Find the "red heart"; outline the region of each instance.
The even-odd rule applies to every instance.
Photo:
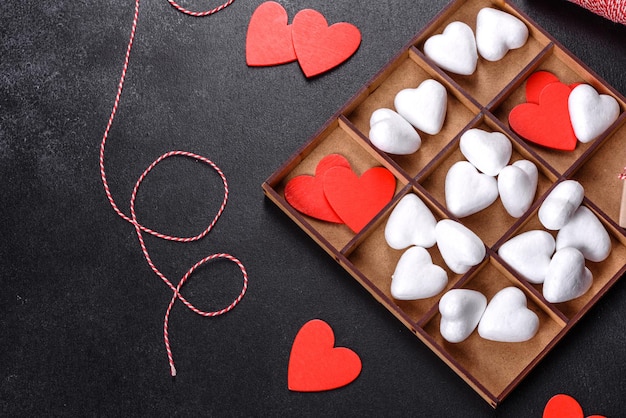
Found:
[[[246,61],[249,66],[271,66],[295,61],[296,57],[292,42],[291,27],[288,23],[288,16],[286,10],[278,3],[272,1],[268,1],[260,5],[254,12],[249,23],[246,41]]]
[[[313,77],[331,69],[348,59],[359,47],[361,40],[361,35],[358,28],[348,22],[340,22],[329,26],[324,16],[320,13],[311,9],[304,9],[297,13],[292,24],[292,32],[293,44],[299,64],[306,77]]]
[[[544,87],[539,97],[539,103],[523,103],[514,107],[509,114],[509,125],[516,133],[527,140],[549,148],[570,151],[575,149],[577,142],[570,119],[568,105],[568,98],[571,91],[570,87],[560,82],[553,82]]]
[[[285,185],[284,196],[288,203],[298,211],[314,218],[329,222],[338,223],[344,223],[341,219],[335,212],[330,205],[324,194],[323,180],[325,172],[332,167],[338,166],[350,168],[349,162],[342,156],[338,154],[330,154],[322,159],[318,164],[315,171],[315,176],[305,175],[301,175],[293,178]]]
[[[526,91],[526,101],[530,103],[534,103],[538,104],[539,100],[540,94],[545,87],[549,84],[556,82],[560,82],[557,76],[550,72],[546,71],[536,71],[527,79],[525,93]]]
[[[392,173],[384,167],[375,167],[368,170],[359,178],[350,168],[342,167],[332,167],[324,174],[324,193],[333,210],[353,232],[358,233],[386,204],[390,202],[394,194],[396,182]]]
[[[315,392],[335,389],[347,385],[356,379],[361,371],[362,365],[359,357],[353,350],[343,347],[334,347],[335,339],[333,329],[325,322],[317,318],[304,324],[297,334],[292,346],[288,367],[288,388],[293,391],[306,392]]]
[[[547,403],[543,413],[543,418],[584,418],[583,410],[579,403],[575,399],[568,395],[563,394],[559,394],[552,397]],[[606,417],[599,415],[594,415],[587,418],[606,418]]]

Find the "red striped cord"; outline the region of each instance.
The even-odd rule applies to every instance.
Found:
[[[118,109],[130,59],[130,55],[136,32],[139,12],[140,0],[135,0],[135,6],[130,35],[126,51],[122,70],[113,106],[101,141],[99,157],[100,175],[106,196],[110,204],[117,215],[134,226],[142,252],[148,264],[155,274],[169,287],[173,294],[165,314],[163,327],[164,339],[171,375],[176,377],[176,371],[169,338],[169,319],[172,307],[177,299],[193,312],[201,316],[210,317],[221,315],[230,311],[239,303],[247,291],[248,283],[248,277],[244,265],[236,258],[229,254],[223,253],[212,254],[202,259],[192,266],[180,280],[176,286],[156,267],[150,256],[143,237],[144,232],[165,240],[180,242],[190,242],[199,240],[208,234],[215,225],[223,212],[227,203],[229,194],[228,184],[225,176],[220,168],[210,160],[200,155],[185,151],[170,151],[160,156],[145,169],[136,182],[130,198],[130,217],[123,213],[117,205],[112,195],[107,179],[105,168],[105,149],[109,133]],[[208,165],[219,174],[224,186],[224,197],[220,207],[208,227],[196,236],[186,237],[173,236],[161,233],[144,226],[138,222],[135,210],[136,197],[139,187],[145,178],[154,167],[165,159],[174,156],[180,156],[193,159],[204,163]],[[215,311],[204,311],[197,308],[179,293],[182,287],[194,271],[204,264],[215,259],[225,259],[237,264],[243,276],[243,285],[240,293],[229,305],[222,309]],[[200,12],[193,12],[185,9],[172,0],[167,1],[180,12],[193,16],[207,16],[222,10],[235,1],[231,0],[211,10]]]
[[[626,168],[625,166],[621,174],[618,175],[618,178],[621,180],[626,180]]]

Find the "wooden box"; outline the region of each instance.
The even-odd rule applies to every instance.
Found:
[[[626,161],[626,100],[514,6],[495,0],[456,0],[451,3],[420,32],[294,155],[262,184],[266,195],[309,235],[351,275],[492,406],[496,407],[626,271],[626,231],[617,225],[622,185],[618,177]],[[403,251],[390,248],[384,238],[385,223],[397,202],[407,193],[414,192],[427,204],[437,219],[455,218],[446,210],[443,185],[448,168],[463,157],[459,149],[459,136],[473,127],[504,133],[513,143],[512,162],[523,158],[533,161],[539,169],[539,181],[534,203],[524,216],[516,219],[507,214],[499,199],[486,210],[459,220],[481,238],[488,250],[484,261],[462,276],[449,270],[435,246],[429,249],[434,263],[446,269],[449,279],[448,287],[437,296],[417,301],[397,301],[390,294],[391,276]],[[497,249],[509,238],[529,229],[543,229],[536,214],[541,203],[556,184],[566,179],[575,179],[585,187],[584,204],[596,214],[610,234],[613,246],[610,256],[601,263],[586,262],[594,277],[592,288],[583,296],[566,303],[550,304],[542,296],[541,285],[533,285],[517,275],[498,256]],[[593,86],[599,93],[612,95],[620,105],[620,117],[603,135],[588,144],[578,143],[575,151],[567,152],[547,149],[522,140],[509,128],[508,115],[514,106],[525,101],[525,81],[532,73],[539,70],[549,70],[565,83],[584,82]],[[288,181],[301,174],[313,175],[317,162],[332,152],[346,156],[357,175],[374,166],[385,166],[395,175],[397,188],[393,200],[357,235],[344,225],[315,220],[294,210],[284,198],[284,188]],[[481,339],[475,331],[467,340],[457,344],[447,343],[440,334],[438,300],[450,288],[467,288],[481,291],[489,300],[498,290],[513,285],[526,293],[529,307],[540,318],[540,328],[534,338],[522,343],[500,343]],[[423,54],[423,44],[430,36],[440,33],[452,21],[465,21],[474,31],[477,12],[485,6],[501,9],[521,19],[529,29],[529,39],[522,48],[510,51],[498,62],[489,62],[480,58],[474,75],[460,76],[441,70]],[[395,94],[403,88],[414,88],[427,78],[438,80],[448,91],[447,117],[440,133],[433,136],[422,134],[422,147],[413,155],[397,156],[378,151],[368,140],[369,118],[374,110],[384,107],[392,108]]]

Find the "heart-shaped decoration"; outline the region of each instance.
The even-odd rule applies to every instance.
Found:
[[[496,176],[508,163],[512,154],[512,146],[511,142],[505,135],[500,132],[489,132],[475,128],[470,129],[463,133],[460,139],[460,148],[461,152],[472,165],[481,172],[490,176]]]
[[[293,46],[300,66],[306,77],[313,77],[334,68],[345,61],[357,51],[361,41],[361,34],[358,28],[348,22],[340,22],[329,26],[324,16],[320,13],[311,9],[304,9],[297,13],[293,20],[292,29]]]
[[[570,120],[568,105],[568,99],[571,91],[570,87],[560,82],[554,82],[544,87],[539,97],[539,103],[523,103],[514,107],[509,114],[509,125],[520,136],[529,141],[542,146],[558,150],[571,151],[575,149],[577,142]]]
[[[584,196],[584,188],[580,183],[574,180],[565,180],[555,186],[539,208],[538,217],[543,226],[549,230],[559,230],[568,222],[573,214],[582,203]]]
[[[436,219],[430,210],[416,194],[409,193],[400,200],[391,213],[385,227],[384,233],[386,241],[391,248],[399,250],[414,245],[426,248],[430,248],[436,243],[435,232]]]
[[[599,262],[603,261],[609,256],[612,247],[611,238],[601,222],[591,210],[584,206],[580,206],[574,213],[567,224],[558,232],[556,240],[556,249],[559,250],[568,247],[573,247],[578,249],[588,261]]]
[[[335,213],[325,196],[323,182],[326,171],[333,167],[338,166],[350,169],[350,164],[344,157],[338,154],[330,154],[322,159],[318,164],[315,171],[315,176],[307,175],[301,175],[293,178],[286,184],[284,192],[284,197],[290,205],[300,212],[314,218],[329,222],[338,223],[343,223],[342,219]]]
[[[527,308],[527,300],[525,294],[519,289],[515,287],[506,287],[495,294],[487,306],[478,326],[478,332],[481,337],[489,340],[503,342],[521,342],[529,340],[536,334],[539,327],[539,318],[533,311]]]
[[[557,82],[560,82],[559,78],[551,72],[547,71],[536,71],[527,79],[525,88],[526,100],[529,103],[533,103],[538,104],[540,95],[544,88],[549,84]]]
[[[356,379],[361,372],[362,366],[360,358],[353,350],[343,347],[335,347],[335,337],[332,328],[325,322],[317,318],[304,324],[295,337],[292,347],[288,367],[288,388],[293,391],[306,392],[317,392],[335,389],[347,385]]]
[[[443,219],[436,224],[435,233],[438,249],[447,266],[456,274],[463,274],[470,270],[470,268],[480,263],[484,258],[486,254],[485,246],[478,236],[468,228],[458,222],[448,219]]]
[[[272,66],[291,62],[296,60],[296,55],[293,45],[291,27],[288,23],[288,16],[286,10],[278,3],[271,1],[267,1],[258,6],[251,17],[248,28],[246,40],[246,61],[248,66]]]
[[[580,84],[572,90],[568,100],[569,112],[574,132],[579,141],[583,143],[590,142],[601,134],[612,125],[619,116],[620,112],[619,104],[615,98],[606,94],[600,94],[591,86],[587,84]]]
[[[407,120],[393,110],[385,108],[381,108],[373,112],[370,118],[370,125],[369,138],[373,145],[384,152],[399,155],[406,155],[411,154],[417,151],[421,145],[421,139],[418,133]]]
[[[397,93],[394,99],[394,106],[397,112],[412,125],[421,131],[430,135],[435,135],[439,133],[443,126],[447,110],[447,91],[443,85],[437,81],[432,79],[427,79],[414,89],[404,89]]]
[[[324,195],[337,215],[353,232],[357,233],[379,213],[391,200],[395,192],[396,180],[392,173],[384,167],[374,167],[368,170],[359,177],[351,168],[336,166],[330,168],[325,172],[323,181]]]
[[[538,181],[538,170],[535,164],[527,160],[519,160],[511,165],[504,167],[500,172],[497,180],[500,199],[507,213],[513,217],[518,218],[522,216],[531,206],[536,193]]]
[[[520,48],[525,44],[528,38],[528,29],[524,23],[516,17],[508,13],[495,9],[486,7],[480,10],[477,16],[476,27],[476,42],[477,50],[483,58],[489,61],[497,61],[503,58],[509,50]]]
[[[466,161],[459,161],[452,165],[447,173],[444,186],[445,190],[445,194],[446,206],[451,213],[460,218],[468,216],[478,212],[490,206],[498,197],[498,188],[496,178],[485,174],[479,173],[473,165]]]
[[[424,54],[443,69],[461,75],[469,75],[473,74],[476,68],[478,57],[475,38],[472,29],[466,24],[462,22],[456,21],[447,25],[442,34],[434,35],[427,39],[424,45]]]
[[[557,394],[549,400],[544,409],[542,417],[545,418],[584,418],[583,410],[578,401],[569,395],[561,394]],[[597,415],[593,415],[586,418],[606,418],[605,416]]]
[[[463,341],[468,338],[477,326],[484,312],[487,305],[487,299],[483,294],[477,291],[468,289],[451,289],[442,296],[439,302],[439,311],[441,315],[440,326],[440,333],[445,340],[452,343],[458,343]]]
[[[500,246],[498,250],[498,255],[514,270],[528,281],[535,284],[543,283],[555,249],[555,240],[551,234],[546,231],[540,230],[532,230],[520,234],[510,239]]]
[[[591,271],[585,267],[585,259],[581,252],[572,247],[566,247],[557,251],[554,255],[547,270],[546,276],[543,286],[543,293],[544,297],[548,302],[555,303],[565,302],[579,297],[583,295],[588,291],[592,284],[593,278]]]
[[[404,252],[400,258],[393,273],[390,291],[392,296],[398,300],[413,300],[429,298],[438,294],[445,288],[448,282],[447,272],[439,266],[433,264],[431,256],[426,249],[418,246],[413,246]]]

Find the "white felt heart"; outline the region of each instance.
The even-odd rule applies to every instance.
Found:
[[[536,193],[538,180],[538,170],[535,164],[527,160],[519,160],[511,165],[504,167],[500,172],[498,176],[498,190],[501,201],[508,214],[516,218],[521,217],[531,206]]]
[[[398,250],[406,248],[413,245],[429,248],[436,244],[435,231],[436,219],[430,210],[417,195],[410,193],[403,197],[395,207],[390,215],[386,225],[384,233],[386,241],[390,247]]]
[[[440,333],[445,340],[452,343],[458,343],[463,341],[468,338],[477,326],[487,305],[487,299],[483,294],[477,291],[468,289],[451,289],[442,296],[439,302],[439,311],[441,315],[440,326]]]
[[[477,15],[476,28],[476,43],[478,51],[482,57],[489,61],[497,61],[503,58],[509,50],[520,48],[525,44],[528,38],[528,29],[524,23],[519,19],[511,14],[492,8],[482,8]]]
[[[519,289],[515,287],[507,287],[495,294],[487,306],[478,326],[478,332],[481,337],[490,340],[502,342],[522,342],[531,339],[536,333],[539,327],[539,318],[534,312],[527,308],[527,300],[525,294]]]
[[[606,94],[600,94],[591,86],[587,84],[580,84],[573,89],[568,98],[568,105],[571,122],[576,136],[579,141],[583,143],[590,142],[604,132],[618,117],[620,113],[620,108],[617,100],[613,97]]]
[[[545,281],[543,285],[543,293],[544,297],[548,302],[555,303],[565,302],[579,297],[583,295],[588,291],[592,284],[593,279],[591,271],[585,267],[585,259],[581,252],[572,247],[566,247],[557,251],[554,255],[548,268]]]
[[[543,283],[545,279],[546,273],[555,249],[555,240],[551,234],[546,231],[540,230],[532,230],[520,234],[510,239],[500,246],[498,250],[498,255],[514,270],[528,281],[536,284]]]
[[[582,185],[574,180],[565,180],[554,187],[550,193],[546,198],[540,207],[538,212],[538,216],[541,223],[546,229],[553,230],[559,230],[567,223],[573,214],[582,203],[584,196],[584,189]]]
[[[460,148],[461,152],[472,165],[481,172],[490,176],[496,176],[508,163],[511,157],[512,151],[512,145],[509,139],[503,134],[499,132],[490,132],[474,128],[467,131],[460,137]]]
[[[490,206],[498,197],[498,188],[496,178],[485,174],[479,173],[473,165],[466,161],[460,161],[451,166],[447,174],[444,187],[446,206],[451,213],[460,218],[468,216],[478,212]]]
[[[418,133],[407,120],[391,109],[381,108],[373,112],[370,119],[370,125],[369,138],[373,145],[384,152],[399,155],[406,155],[411,154],[417,151],[421,145],[421,139]]]
[[[584,256],[588,260],[595,262],[600,262],[604,260],[609,256],[612,246],[610,237],[603,225],[593,212],[585,206],[580,206],[573,215],[568,222],[559,232],[556,239],[556,249],[559,250],[566,247],[573,247],[578,249]]]
[[[435,135],[440,132],[443,126],[447,109],[447,91],[443,85],[437,81],[432,79],[426,79],[416,88],[410,88],[399,91],[394,98],[394,106],[397,112],[416,128],[423,132],[431,135]]]
[[[390,291],[392,296],[396,299],[401,300],[412,300],[428,298],[436,295],[442,291],[448,283],[448,279],[446,271],[442,268],[432,263],[432,259],[427,250],[421,247],[415,246],[405,251],[400,258],[393,273]]]
[[[473,74],[476,68],[478,56],[474,34],[471,28],[463,22],[455,21],[447,25],[442,34],[434,35],[427,39],[424,45],[424,54],[443,69],[461,75],[469,75]]]
[[[467,227],[455,221],[449,219],[445,219],[438,222],[435,228],[435,233],[438,249],[448,267],[454,272],[458,274],[464,274],[472,267],[478,264],[484,259],[486,252],[485,246],[479,237]]]

